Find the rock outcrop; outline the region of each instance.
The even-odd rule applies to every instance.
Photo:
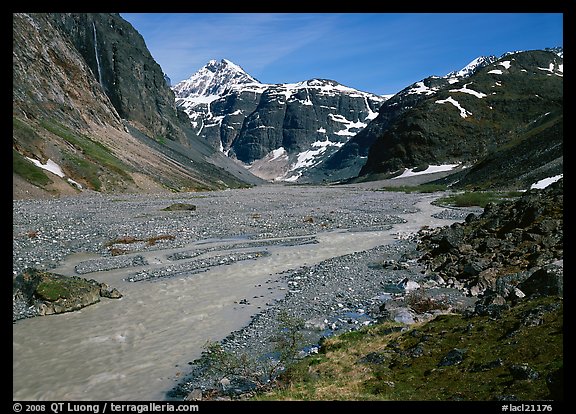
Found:
[[[437,274],[448,282],[460,285],[472,296],[482,296],[491,292],[500,296],[500,300],[511,298],[521,298],[527,295],[563,295],[562,277],[563,273],[563,179],[542,190],[531,190],[515,201],[496,204],[489,203],[480,216],[469,215],[464,223],[456,223],[451,226],[430,231],[422,230],[419,248],[425,252],[419,260],[425,267],[427,272]]]

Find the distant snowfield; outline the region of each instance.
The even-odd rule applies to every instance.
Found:
[[[429,174],[446,171],[449,171],[461,165],[462,164],[445,164],[441,165],[430,165],[426,170],[414,172],[414,168],[410,169],[405,169],[403,173],[397,177],[393,177],[392,180],[409,177],[426,174]],[[563,178],[563,173],[558,175],[554,176],[543,179],[531,185],[529,189],[543,189],[557,181]]]
[[[414,171],[414,168],[410,169],[406,169],[400,176],[394,177],[391,179],[397,179],[414,176],[418,175],[436,173],[436,172],[449,171],[455,168],[461,164],[444,164],[442,165],[430,165],[426,170],[420,171]]]
[[[282,177],[277,178],[276,181],[296,182],[298,178],[302,175],[302,171],[297,172],[295,171],[310,167],[321,161],[318,157],[322,156],[329,146],[342,147],[344,143],[330,141],[327,139],[324,141],[317,141],[311,144],[314,149],[298,153],[296,162],[291,165],[287,173]]]

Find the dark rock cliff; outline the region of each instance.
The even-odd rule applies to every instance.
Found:
[[[101,13],[55,13],[49,15],[50,19],[66,36],[80,53],[121,117],[130,121],[150,137],[174,140],[186,143],[187,139],[183,129],[189,126],[178,117],[174,94],[166,83],[162,69],[150,54],[142,37],[131,25],[117,14]]]
[[[286,88],[281,85],[269,87],[260,97],[256,107],[244,121],[231,147],[239,160],[249,163],[262,158],[271,151],[282,147],[289,153],[298,153],[309,149],[313,142],[327,140],[343,144],[352,136],[363,128],[372,114],[376,112],[382,100],[370,99],[363,95],[351,93],[337,93],[337,83],[329,80],[312,80],[304,83],[293,91],[289,98],[285,98]]]

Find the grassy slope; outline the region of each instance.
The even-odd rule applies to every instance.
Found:
[[[404,332],[390,332],[390,324],[381,324],[326,340],[319,354],[305,358],[283,375],[277,388],[255,398],[261,400],[417,400],[423,401],[472,400],[480,401],[500,399],[537,400],[562,399],[563,382],[557,378],[550,390],[547,383],[563,369],[563,300],[552,296],[524,301],[504,312],[497,319],[487,316],[465,317],[461,315],[441,316],[426,324],[414,327]],[[454,349],[461,350],[463,357],[462,361],[453,365],[442,366],[441,361]],[[537,372],[532,379],[522,379],[518,366],[528,364],[528,372]],[[528,315],[541,315],[541,324],[533,326],[525,324]]]

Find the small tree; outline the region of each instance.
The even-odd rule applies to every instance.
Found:
[[[296,360],[299,352],[303,345],[303,336],[301,331],[304,326],[303,321],[282,311],[278,316],[278,332],[267,339],[274,344],[272,352],[276,357],[264,359],[254,356],[250,356],[245,353],[238,354],[225,350],[221,343],[215,342],[207,342],[204,347],[205,351],[203,356],[208,375],[214,376],[216,385],[225,377],[240,377],[251,380],[259,387],[263,387],[272,380],[284,369]]]
[[[211,374],[218,377],[218,381],[225,377],[233,375],[238,375],[238,373],[241,369],[241,362],[239,357],[233,353],[225,350],[221,344],[217,342],[207,342],[204,347],[205,350],[204,355],[206,366]]]
[[[287,312],[283,311],[278,315],[279,327],[279,332],[270,337],[270,341],[275,343],[274,349],[274,353],[278,355],[278,360],[270,359],[264,368],[265,375],[268,381],[273,380],[281,370],[285,368],[296,360],[299,352],[303,345],[303,337],[302,330],[304,326],[304,322],[299,318],[294,316],[290,316]]]

